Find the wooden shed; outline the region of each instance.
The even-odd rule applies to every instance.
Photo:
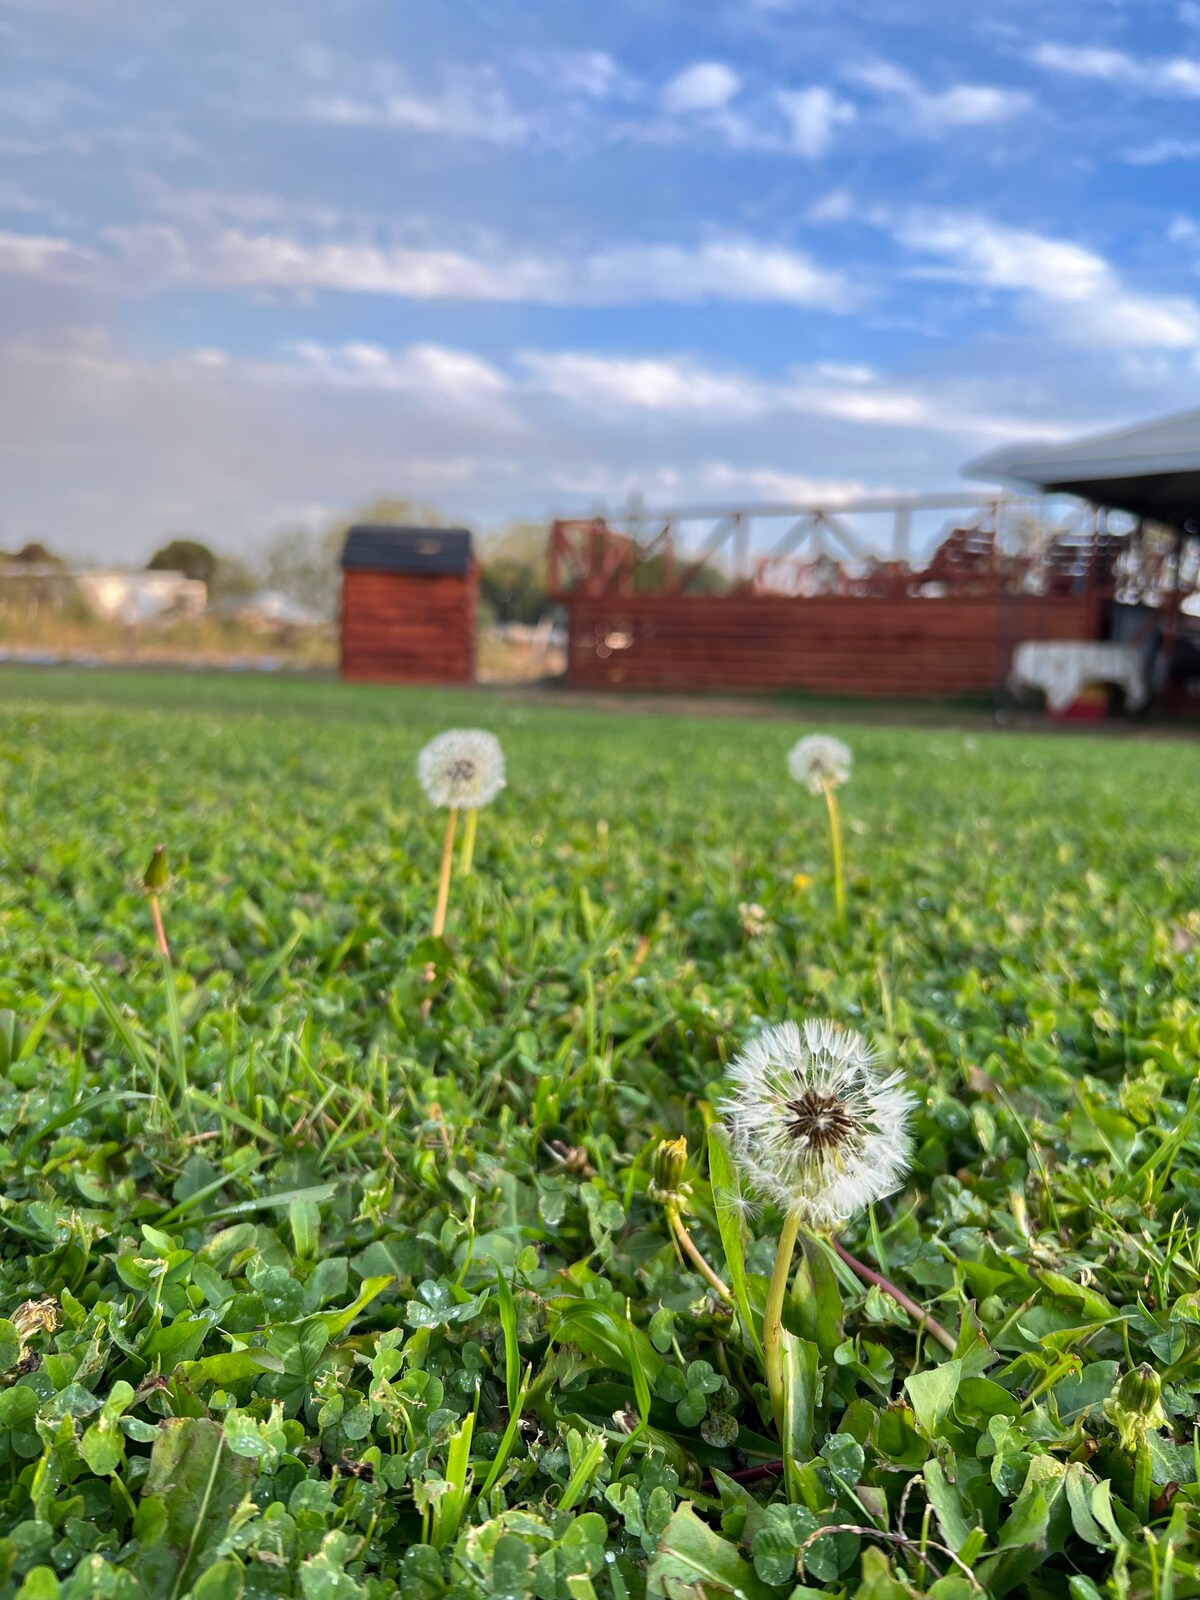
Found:
[[[340,640],[341,677],[362,682],[463,683],[474,679],[478,571],[473,554],[471,534],[463,528],[358,525],[349,529],[340,560],[343,575]]]

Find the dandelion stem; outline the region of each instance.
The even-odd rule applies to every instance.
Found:
[[[441,864],[437,900],[432,933],[435,938],[442,936],[446,919],[453,862],[453,850],[457,819],[457,808],[451,807],[448,814]]]
[[[1149,1524],[1150,1518],[1150,1506],[1153,1470],[1149,1447],[1145,1431],[1144,1430],[1137,1444],[1134,1460],[1134,1477],[1133,1508],[1135,1516],[1143,1527]]]
[[[773,1414],[781,1435],[784,1404],[783,1325],[782,1318],[793,1255],[800,1224],[799,1213],[790,1212],[784,1217],[764,1311],[763,1340],[767,1381]]]
[[[152,918],[154,925],[157,945],[160,952],[169,965],[171,961],[171,956],[165,932],[158,895],[151,892],[149,899]]]
[[[734,1304],[732,1292],[708,1263],[690,1235],[677,1206],[667,1205],[665,1209],[669,1224],[680,1248],[715,1292],[729,1304]]]
[[[847,1251],[837,1238],[830,1236],[830,1243],[834,1251],[847,1266],[864,1281],[875,1286],[888,1295],[912,1317],[920,1329],[939,1342],[953,1354],[957,1346],[955,1338],[922,1307],[887,1278],[869,1267]]]
[[[835,907],[839,928],[844,934],[846,926],[845,892],[841,821],[834,785],[827,780],[823,786],[829,817],[834,876]]]
[[[479,812],[477,806],[468,810],[465,823],[459,863],[460,873],[464,876],[471,874],[474,853]]]

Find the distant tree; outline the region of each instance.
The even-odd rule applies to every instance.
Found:
[[[209,584],[209,598],[215,602],[247,599],[262,587],[259,576],[249,564],[239,558],[220,554],[217,558],[216,568]]]
[[[381,498],[359,509],[353,516],[335,521],[323,530],[301,527],[283,528],[272,538],[265,553],[264,576],[266,587],[279,591],[331,620],[337,611],[340,582],[338,562],[349,526],[359,523],[373,523],[441,526],[445,520],[436,510],[404,499]]]
[[[547,527],[539,523],[518,522],[482,538],[479,549],[480,595],[485,612],[496,621],[535,624],[551,609],[547,589]]]
[[[660,553],[639,562],[633,573],[632,588],[637,593],[661,593],[666,578],[667,565],[665,557]],[[706,560],[692,576],[687,587],[688,594],[718,595],[727,593],[731,585],[729,578]],[[678,553],[675,562],[676,579],[682,576],[693,558],[684,553]]]
[[[14,561],[29,565],[47,565],[60,566],[64,565],[62,558],[58,557],[43,544],[37,541],[31,541],[24,546],[12,557]]]
[[[176,537],[155,552],[148,562],[146,570],[178,572],[190,579],[199,580],[211,587],[218,567],[219,558],[208,546],[198,540]]]

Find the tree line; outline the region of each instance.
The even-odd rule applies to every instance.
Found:
[[[206,583],[211,604],[233,603],[266,590],[277,591],[329,620],[336,616],[340,589],[339,559],[348,528],[359,522],[434,527],[447,525],[447,519],[435,509],[403,499],[382,498],[362,507],[353,515],[317,529],[300,525],[282,528],[270,538],[258,557],[250,559],[222,552],[206,541],[190,535],[174,535],[152,554],[146,569],[178,572]],[[536,624],[551,610],[546,587],[546,530],[543,524],[519,522],[484,535],[477,541],[481,610],[486,621]],[[57,565],[64,563],[41,543],[28,545],[9,560]]]

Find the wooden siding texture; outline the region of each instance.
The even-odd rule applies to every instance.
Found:
[[[341,611],[341,676],[358,681],[428,683],[466,683],[474,680],[478,570],[473,567],[467,575],[419,575],[353,571],[344,572]]]
[[[569,597],[568,681],[572,686],[653,689],[771,691],[797,689],[858,695],[937,696],[990,689],[1009,672],[1013,646],[1022,639],[1083,639],[1099,637],[1099,602],[1092,597],[896,599],[827,596],[808,599],[752,594],[729,597],[685,596]]]

